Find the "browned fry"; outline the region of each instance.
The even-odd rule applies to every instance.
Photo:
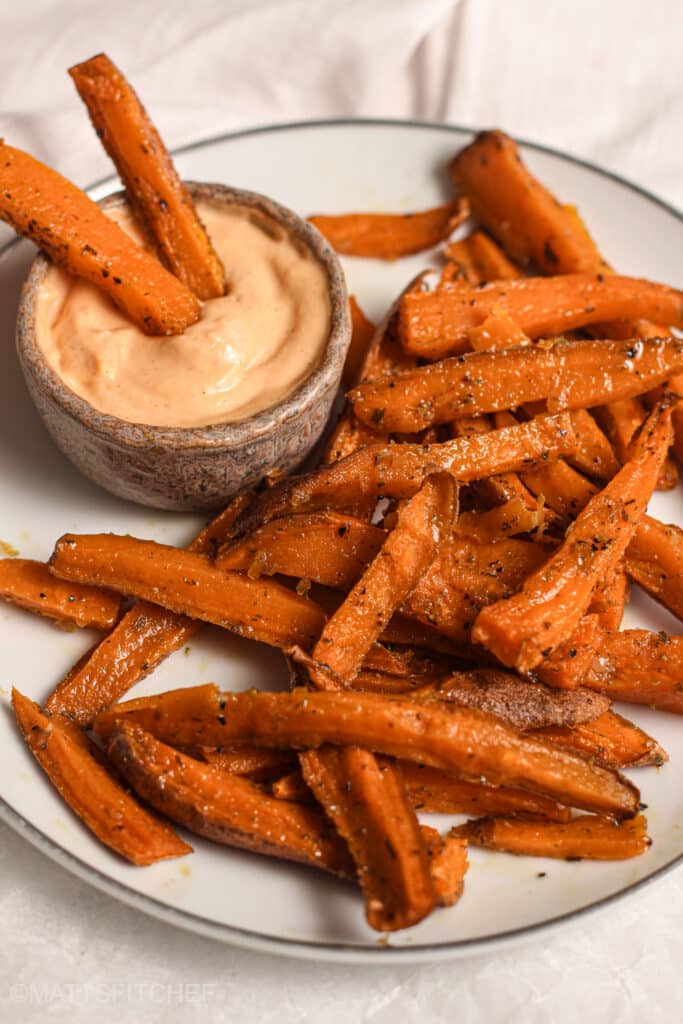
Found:
[[[320,810],[275,800],[249,780],[196,760],[160,742],[143,729],[133,723],[124,723],[113,731],[108,744],[108,754],[120,773],[145,802],[190,831],[216,842],[318,867],[347,878],[353,877],[353,866],[345,845]]]
[[[529,422],[483,435],[456,439],[442,443],[423,446],[412,444],[367,446],[344,459],[306,475],[285,480],[257,498],[235,527],[242,533],[248,533],[263,523],[292,512],[312,512],[327,508],[339,510],[357,507],[362,502],[375,502],[383,497],[404,498],[412,496],[428,474],[436,469],[448,470],[459,482],[467,482],[506,472],[529,469],[540,462],[547,463],[573,450],[575,442],[570,416],[562,414],[558,416],[538,417]]]
[[[395,611],[414,589],[420,578],[436,557],[443,537],[450,535],[457,512],[457,489],[452,477],[445,473],[437,473],[426,477],[420,489],[400,511],[396,528],[390,533],[376,556],[341,606],[327,622],[313,652],[313,659],[345,683],[351,682],[360,669],[367,652],[380,635]],[[327,686],[324,676],[313,669],[311,676],[314,683],[322,687]]]
[[[333,821],[339,833],[347,843],[357,867],[359,881],[365,897],[367,920],[371,927],[381,931],[392,931],[419,923],[435,906],[436,896],[430,873],[429,860],[416,815],[407,805],[407,799],[401,777],[386,760],[358,747],[338,748],[324,745],[301,756],[301,765],[305,781]]]
[[[55,620],[82,628],[89,627],[102,630],[112,629],[119,617],[121,606],[121,596],[102,589],[56,580],[44,563],[20,558],[0,558],[0,598],[24,609]]]
[[[607,767],[618,768],[641,766],[661,766],[669,757],[658,742],[633,723],[611,710],[596,719],[573,728],[552,726],[537,730],[535,734],[542,736],[554,743],[573,749],[595,759]]]
[[[118,722],[129,721],[141,725],[162,741],[185,747],[253,744],[284,749],[312,749],[327,743],[343,746],[360,746],[378,753],[437,767],[475,781],[483,777],[492,785],[514,785],[548,797],[566,805],[624,818],[636,812],[639,798],[637,789],[625,779],[572,753],[519,733],[492,716],[469,708],[440,706],[396,697],[345,691],[309,692],[301,687],[289,693],[254,692],[230,693],[206,686],[177,691],[118,704],[99,715],[94,728],[104,738],[110,735]]]
[[[550,822],[544,819],[533,820],[513,818],[487,818],[471,821],[452,830],[450,835],[465,839],[470,844],[513,854],[571,860],[620,860],[638,856],[645,852],[651,843],[647,835],[647,822],[643,815],[618,824],[590,815],[581,815],[564,823]]]

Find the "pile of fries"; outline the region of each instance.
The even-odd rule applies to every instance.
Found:
[[[683,713],[683,637],[619,628],[632,581],[683,619],[683,532],[645,514],[652,491],[676,483],[675,455],[683,456],[683,418],[677,399],[683,383],[683,295],[671,287],[618,276],[605,264],[574,208],[561,205],[524,167],[514,142],[499,132],[486,132],[457,154],[451,166],[455,198],[442,208],[408,216],[362,215],[311,218],[342,253],[392,259],[444,242],[444,264],[437,283],[429,273],[410,283],[376,331],[353,301],[354,335],[343,380],[349,397],[312,470],[236,498],[184,551],[126,535],[63,535],[47,565],[17,560],[0,561],[1,596],[44,615],[106,630],[104,638],[59,682],[42,708],[15,690],[12,703],[25,740],[61,795],[101,841],[136,865],[191,852],[173,825],[211,840],[323,869],[361,886],[368,923],[381,932],[410,927],[463,893],[468,844],[515,854],[572,859],[624,859],[644,853],[649,843],[637,788],[619,769],[663,764],[667,755],[655,740],[611,708],[613,699]],[[206,622],[282,650],[291,667],[291,691],[230,693],[208,684],[120,702],[127,693]],[[445,834],[418,823],[418,811],[472,816]],[[183,287],[199,293],[194,276],[185,274]],[[123,109],[116,130],[127,134]]]

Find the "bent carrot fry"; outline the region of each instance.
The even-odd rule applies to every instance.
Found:
[[[375,752],[444,769],[476,781],[483,777],[493,785],[509,784],[546,796],[563,804],[620,817],[632,815],[638,809],[638,790],[626,779],[579,756],[517,732],[491,716],[469,708],[436,706],[403,698],[347,691],[310,691],[300,688],[288,693],[255,692],[222,693],[215,687],[198,687],[116,704],[99,716],[94,730],[105,739],[120,721],[136,722],[161,740],[181,746],[237,744],[253,744],[286,749],[312,749],[327,743],[344,746],[361,746]]]
[[[326,620],[324,614],[313,602],[296,594],[272,580],[252,580],[240,574],[218,571],[206,556],[149,541],[111,534],[97,535],[67,535],[58,541],[50,561],[51,572],[63,578],[81,581],[96,581],[129,596],[160,605],[175,613],[215,624],[239,635],[280,647],[296,644],[309,648],[318,637]]]
[[[568,860],[624,860],[643,854],[652,843],[647,835],[647,822],[642,814],[630,820],[617,824],[589,815],[581,815],[564,823],[512,818],[493,818],[471,821],[452,830],[450,835],[464,839],[471,844],[493,850],[519,855],[545,857]]]
[[[440,207],[414,213],[392,214],[372,214],[368,213],[333,215],[313,215],[308,219],[327,239],[336,250],[344,255],[351,256],[392,260],[428,249],[438,244],[469,216],[469,205],[465,199],[459,198]]]
[[[588,607],[597,584],[618,566],[655,486],[658,472],[671,440],[670,406],[661,406],[652,413],[636,443],[633,456],[607,486],[592,499],[578,517],[561,547],[542,568],[528,578],[519,594],[483,609],[479,614],[472,631],[472,640],[487,648],[503,663],[525,673],[533,669],[558,646],[570,637]]]
[[[37,704],[14,689],[12,693],[12,704],[19,727],[31,751],[61,797],[94,835],[109,848],[132,863],[141,866],[192,852],[192,848],[177,836],[170,826],[150,814],[116,781],[95,753],[96,749],[75,727],[56,716],[50,717],[43,714]]]
[[[319,749],[306,752],[300,759],[305,781],[333,821],[340,836],[344,839],[355,862],[359,881],[364,894],[367,923],[378,931],[393,931],[416,924],[430,913],[436,902],[427,851],[415,813],[409,804],[401,776],[388,761],[358,747],[338,748],[323,745]]]
[[[641,342],[581,341],[559,341],[547,346],[533,346],[471,353],[361,384],[349,394],[356,416],[369,426],[386,431],[407,433],[459,418],[510,409],[546,398],[549,412],[591,407],[611,399],[641,393],[664,381],[683,366],[683,341],[675,339],[649,339]]]
[[[206,300],[225,294],[225,277],[222,265],[195,210],[190,194],[179,178],[164,143],[129,82],[105,54],[100,54],[69,69],[69,73],[88,111],[98,137],[117,168],[129,199],[154,238],[161,260],[199,299]]]
[[[566,274],[553,277],[520,278],[513,281],[492,282],[475,287],[457,282],[438,291],[410,290],[401,298],[399,309],[399,331],[402,344],[407,353],[432,360],[460,354],[469,348],[469,331],[482,325],[495,309],[504,310],[525,335],[532,339],[553,337],[615,317],[632,318],[643,315],[652,317],[666,326],[683,327],[683,293],[668,286],[644,280],[609,274]]]
[[[366,446],[346,458],[304,476],[289,478],[258,497],[236,525],[236,533],[245,533],[274,518],[293,512],[312,512],[323,508],[342,509],[355,508],[362,502],[375,504],[382,497],[406,498],[415,493],[428,473],[438,469],[448,470],[459,482],[468,482],[504,472],[528,469],[539,462],[547,463],[574,449],[575,441],[569,415],[540,417],[517,426],[474,437],[458,438],[442,443],[422,446],[411,444]]]
[[[567,747],[594,758],[606,767],[619,768],[654,765],[659,767],[668,760],[668,756],[659,743],[633,723],[611,710],[593,721],[571,728],[560,726],[551,726],[534,731],[534,735],[540,736],[556,744]]]
[[[352,327],[351,339],[342,374],[342,386],[346,389],[355,385],[360,381],[368,354],[369,348],[375,335],[376,328],[367,318],[356,300],[355,296],[351,295],[349,301],[351,313]]]
[[[357,675],[368,651],[390,620],[394,612],[414,589],[420,578],[436,557],[443,538],[451,534],[457,511],[457,489],[453,478],[445,473],[436,473],[426,477],[420,489],[399,512],[396,528],[390,532],[376,556],[338,609],[327,622],[313,651],[313,658],[325,671],[311,670],[311,679],[317,686],[326,687],[325,677],[329,672],[346,684]]]
[[[6,220],[15,231],[33,241],[55,262],[65,267],[70,272],[89,281],[105,292],[138,327],[148,335],[178,335],[200,318],[200,305],[195,295],[170,273],[151,255],[139,246],[84,193],[69,181],[28,154],[6,145],[0,139],[0,218]]]
[[[318,867],[346,878],[353,877],[353,867],[345,846],[322,813],[315,808],[303,807],[274,799],[249,780],[195,760],[160,742],[138,726],[123,723],[113,734],[108,745],[108,755],[135,792],[155,809],[192,832],[219,843]]]
[[[66,622],[81,627],[90,627],[102,630],[112,629],[118,619],[121,607],[120,596],[97,588],[76,584],[69,584],[54,578],[44,563],[23,559],[7,558],[0,560],[0,598],[27,610],[61,622]]]
[[[526,265],[530,262],[546,273],[564,273],[596,270],[605,265],[594,243],[570,208],[562,206],[528,170],[521,160],[516,142],[500,131],[486,131],[478,135],[472,143],[457,154],[449,167],[457,187],[470,199],[474,215],[502,244],[507,252],[518,262]]]

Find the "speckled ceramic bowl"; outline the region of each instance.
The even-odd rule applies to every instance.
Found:
[[[48,364],[36,340],[34,303],[50,261],[41,253],[34,259],[23,288],[17,323],[17,350],[29,392],[47,428],[59,448],[84,475],[117,496],[151,507],[179,511],[210,509],[223,505],[237,493],[258,483],[265,475],[289,473],[301,463],[321,435],[338,388],[351,330],[344,274],[335,252],[312,226],[292,212],[261,195],[216,184],[187,183],[194,197],[251,207],[272,217],[313,253],[325,269],[329,284],[331,314],[329,338],[320,360],[308,378],[282,402],[245,420],[196,428],[168,428],[134,424],[100,412],[66,386]],[[100,201],[105,208],[126,203],[121,191]]]

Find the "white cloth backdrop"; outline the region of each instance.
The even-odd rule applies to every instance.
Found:
[[[599,162],[683,207],[683,6],[679,0],[576,0],[571,4],[545,0],[194,0],[121,0],[107,5],[80,0],[0,0],[0,136],[35,153],[84,185],[109,171],[64,69],[70,64],[105,49],[131,76],[171,146],[235,128],[278,121],[345,115],[417,117],[505,129]],[[506,954],[426,967],[356,968],[298,963],[239,951],[168,928],[101,895],[57,867],[0,824],[0,1020],[13,1023],[49,1020],[165,1024],[181,1021],[279,1022],[373,1022],[482,1021],[492,1023],[668,1021],[681,1018],[680,964],[683,959],[683,869],[607,912]],[[45,982],[44,1006],[24,987]]]

